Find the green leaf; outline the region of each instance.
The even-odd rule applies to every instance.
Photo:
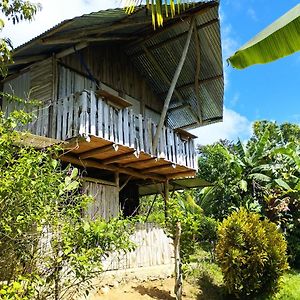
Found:
[[[58,165],[58,161],[53,159],[51,162],[51,164],[54,170],[55,169],[56,169]]]
[[[250,41],[242,47],[232,56],[228,60],[234,68],[242,69],[255,64],[262,64],[270,62],[294,53],[300,50],[300,36],[299,32],[300,24],[300,3],[262,31]]]
[[[77,189],[79,187],[79,183],[78,181],[74,181],[72,182],[66,186],[66,190],[69,191],[71,191]]]
[[[253,179],[257,181],[270,182],[271,180],[272,179],[268,176],[263,174],[257,173],[252,173],[254,174],[250,174],[249,177],[249,178]]]
[[[284,180],[280,179],[275,179],[275,181],[278,185],[286,190],[291,190],[291,188]]]
[[[71,179],[73,179],[77,177],[78,175],[78,169],[77,168],[73,168],[70,178],[71,176]]]
[[[246,192],[247,190],[247,181],[243,180],[241,180],[240,183],[240,188],[244,191]]]

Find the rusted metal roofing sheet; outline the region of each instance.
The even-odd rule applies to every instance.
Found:
[[[116,42],[116,37],[124,46],[124,50],[139,71],[147,80],[154,92],[164,101],[169,88],[169,83],[164,80],[161,73],[144,52],[143,47],[147,48],[167,77],[171,81],[181,56],[190,24],[190,16],[194,14],[199,40],[200,66],[198,98],[195,89],[195,75],[197,60],[197,45],[193,36],[190,44],[187,57],[176,86],[176,92],[171,99],[170,108],[167,117],[167,125],[173,128],[192,128],[223,120],[223,95],[224,91],[223,68],[221,50],[220,28],[218,10],[218,1],[199,1],[195,6],[173,19],[167,19],[163,28],[154,30],[151,21],[151,13],[143,6],[139,7],[133,15],[127,15],[123,9],[113,9],[91,13],[62,22],[34,39],[19,47],[15,50],[14,59],[43,54],[51,55],[81,42],[87,41],[101,43],[109,43]],[[68,39],[69,36],[78,34],[78,39]],[[11,71],[24,66],[12,66]]]

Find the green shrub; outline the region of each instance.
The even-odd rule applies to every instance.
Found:
[[[233,294],[237,297],[243,299],[257,295],[270,295],[276,292],[279,286],[279,280],[288,266],[286,253],[287,245],[283,236],[277,229],[275,224],[267,220],[261,221],[258,214],[248,212],[243,208],[235,212],[221,223],[218,230],[218,240],[216,248],[216,256],[223,273],[225,286],[229,294]]]

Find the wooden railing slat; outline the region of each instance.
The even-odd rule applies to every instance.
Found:
[[[144,145],[143,124],[143,119],[141,114],[139,114],[138,117],[138,122],[139,126],[138,124],[139,130],[139,137],[140,151],[145,152]]]
[[[124,142],[125,146],[129,147],[129,131],[128,116],[128,112],[129,112],[128,108],[125,108],[123,111],[124,127]]]
[[[132,110],[127,108],[119,110],[110,105],[100,98],[97,98],[95,92],[84,90],[81,94],[77,93],[58,100],[49,107],[37,108],[36,134],[47,136],[59,139],[63,139],[74,137],[78,135],[86,135],[91,134],[122,145],[135,149],[139,152],[144,152],[156,157],[165,159],[173,163],[186,166],[195,169],[197,168],[197,161],[194,146],[194,142],[192,139],[186,140],[182,140],[180,134],[170,128],[163,126],[156,149],[153,149],[152,145],[157,126],[150,118],[144,118],[141,114],[135,115]],[[34,131],[34,123],[27,127]],[[10,105],[6,105],[7,111],[11,109]]]
[[[97,135],[102,138],[103,138],[103,123],[104,119],[103,110],[103,103],[104,103],[102,99],[100,97],[97,102],[98,102],[98,108],[97,113],[98,117],[97,122]]]
[[[95,93],[92,90],[90,93],[91,108],[90,109],[90,123],[91,128],[90,133],[95,136],[97,134],[96,129],[96,119],[97,105],[97,101]]]

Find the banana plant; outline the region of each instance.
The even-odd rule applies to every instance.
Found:
[[[299,33],[300,23],[300,3],[293,8],[259,33],[251,40],[234,53],[228,60],[233,67],[239,69],[243,69],[252,65],[268,63],[294,53],[300,50],[300,37]]]

